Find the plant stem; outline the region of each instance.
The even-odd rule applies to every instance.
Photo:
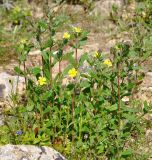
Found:
[[[26,76],[24,77],[25,81],[25,86],[27,90],[27,80]],[[24,60],[23,67],[24,65],[24,74],[26,70],[26,65]]]
[[[75,102],[75,89],[73,90],[72,99],[72,121],[73,125],[72,136],[72,142],[74,142],[74,116]]]
[[[64,137],[64,146],[66,146],[66,143],[67,135],[70,135],[68,134],[69,120],[69,106],[67,109],[67,117],[66,121],[67,119],[66,124],[66,129]]]
[[[51,53],[52,49],[52,46],[50,46],[50,83],[52,86],[52,79],[53,81],[52,76],[53,78],[52,73],[52,51]],[[48,26],[50,34],[51,36],[52,34],[52,29],[51,28],[52,20],[53,19],[49,18],[49,22]]]
[[[59,110],[60,118],[60,122],[61,134],[62,132],[62,124],[61,126],[62,120],[61,116],[62,112],[61,114],[62,108],[61,109],[62,106],[61,101],[59,101]],[[61,76],[61,60],[59,60],[59,69],[58,67],[59,71],[58,69],[59,75],[59,82],[61,86],[62,86],[62,83],[60,80]],[[62,97],[61,92],[61,88],[60,87],[59,94],[60,100]],[[60,83],[60,82],[61,82],[61,83]]]
[[[17,79],[16,92],[16,96],[18,92],[19,80],[19,75],[18,73]],[[19,69],[21,65],[21,64],[19,61]]]
[[[41,54],[42,66],[42,70],[43,76],[45,76],[44,73],[45,75],[44,70],[45,72],[44,66],[44,62],[45,62],[43,57],[42,54]],[[43,51],[41,41],[41,37],[39,40],[40,47],[40,51],[42,52]]]
[[[80,117],[79,130],[79,140],[81,140],[81,136],[82,128],[82,104],[80,107]]]
[[[115,99],[114,95],[115,95],[114,85],[113,81],[109,81],[111,82],[111,91],[112,103],[115,103]],[[112,64],[112,73],[114,70],[114,66]]]
[[[61,61],[59,59],[59,78],[61,75]]]
[[[50,56],[50,85],[52,85],[52,56]],[[52,49],[50,46],[50,54]]]
[[[43,126],[43,106],[41,104],[40,109],[40,127]]]
[[[111,82],[111,92],[112,102],[113,104],[115,100],[114,95],[114,88],[112,80]]]
[[[40,49],[41,53],[43,49],[42,48],[41,35],[42,33],[40,27],[38,27],[37,30],[37,34],[36,38],[39,44]],[[44,60],[42,55],[41,54],[42,67],[43,77],[44,75]]]
[[[78,62],[78,49],[76,47],[75,52],[75,58],[77,64]]]
[[[121,114],[120,116],[121,112],[121,103],[120,90],[120,84],[121,86],[120,81],[120,66],[118,63],[118,74],[117,78],[118,90],[118,94],[117,92],[118,96],[118,116],[119,120],[118,118],[119,126],[120,128],[120,118]]]
[[[118,69],[117,81],[118,89],[118,94],[117,92],[118,96],[118,126],[117,141],[117,145],[116,143],[117,148],[117,152],[116,156],[119,160],[120,156],[119,146],[120,148],[119,143],[120,137],[121,123],[121,95],[120,97],[121,87],[120,89],[121,85],[120,79],[121,81],[120,72],[120,65],[118,61],[118,67],[117,65]]]

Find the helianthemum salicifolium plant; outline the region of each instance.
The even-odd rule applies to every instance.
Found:
[[[58,19],[53,17],[52,14],[48,14],[47,20],[43,19],[36,23],[35,36],[37,41],[37,45],[26,42],[21,44],[19,66],[24,65],[24,71],[19,67],[14,68],[20,76],[25,76],[26,88],[24,95],[24,99],[19,98],[13,99],[14,107],[10,110],[4,111],[6,121],[3,127],[2,143],[27,144],[45,145],[52,146],[63,154],[68,159],[82,159],[86,160],[90,159],[115,159],[120,160],[132,158],[136,153],[132,147],[132,142],[137,142],[145,130],[145,124],[142,117],[148,112],[149,105],[145,103],[144,107],[133,99],[133,90],[138,87],[138,80],[134,71],[134,61],[130,55],[130,46],[125,43],[119,43],[111,48],[111,54],[107,54],[97,51],[93,51],[93,53],[85,53],[79,57],[79,51],[86,42],[88,33],[78,26],[75,26],[64,32],[60,38],[56,38],[56,30],[63,22]],[[42,66],[36,66],[32,68],[27,68],[25,63],[29,52],[32,47],[39,47],[42,59]],[[58,74],[53,76],[53,67],[58,63]],[[64,60],[68,61],[68,65],[63,70],[61,63]],[[63,83],[63,79],[67,79],[67,84]],[[128,102],[124,101],[125,97],[129,98]]]

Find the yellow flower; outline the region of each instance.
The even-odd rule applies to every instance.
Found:
[[[13,10],[14,13],[20,13],[21,12],[21,8],[19,6],[15,6]]]
[[[44,77],[39,77],[38,82],[39,86],[40,84],[41,86],[46,84],[46,78]]]
[[[69,38],[70,40],[70,34],[67,32],[65,32],[63,36],[63,38],[68,40]]]
[[[108,59],[107,59],[102,63],[108,66],[109,67],[113,66],[112,65],[112,62]]]
[[[81,33],[82,31],[83,30],[79,27],[73,27],[74,31],[77,33]]]
[[[76,77],[77,73],[77,70],[75,68],[71,68],[73,69],[70,69],[68,73],[71,78],[72,78]]]
[[[21,39],[20,43],[22,44],[26,44],[27,43],[27,39]]]
[[[96,58],[99,57],[99,52],[97,51],[95,51],[93,56]]]

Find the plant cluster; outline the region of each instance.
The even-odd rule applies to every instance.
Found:
[[[141,54],[140,50],[135,49],[132,45],[122,42],[115,45],[111,48],[110,55],[97,51],[90,53],[84,53],[81,57],[78,52],[85,44],[87,39],[88,33],[78,26],[73,26],[66,30],[61,37],[57,36],[57,30],[64,22],[59,17],[55,17],[52,12],[48,12],[47,16],[43,19],[38,21],[34,26],[34,31],[36,43],[32,44],[27,40],[22,40],[18,48],[19,56],[19,67],[14,67],[19,76],[23,76],[25,79],[26,90],[22,97],[17,93],[12,95],[12,108],[4,110],[5,122],[3,126],[1,126],[0,141],[3,144],[11,143],[16,144],[25,144],[46,145],[51,146],[58,150],[68,159],[85,160],[90,159],[108,159],[110,160],[139,159],[144,156],[145,152],[137,153],[132,144],[138,144],[140,140],[144,135],[147,124],[143,117],[151,110],[151,105],[146,102],[143,104],[138,100],[134,99],[134,94],[138,87],[143,77],[139,64],[145,59],[145,54]],[[26,68],[26,61],[29,53],[32,48],[39,48],[41,52],[42,66],[37,66],[30,68]],[[53,67],[58,63],[58,74],[54,76],[53,71]],[[68,65],[62,68],[61,61],[68,61]],[[20,66],[25,66],[22,70]],[[65,79],[67,83],[63,83]]]

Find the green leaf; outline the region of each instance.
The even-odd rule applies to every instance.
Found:
[[[90,83],[87,81],[83,81],[80,83],[80,87],[85,88],[86,88],[90,87]]]
[[[33,110],[34,108],[34,103],[30,103],[32,104],[27,105],[26,109],[28,110],[26,111],[30,111],[29,112]]]
[[[37,108],[40,113],[41,111],[41,106],[38,102],[36,105],[36,109]]]
[[[41,97],[42,100],[46,100],[50,98],[52,96],[52,92],[51,91],[47,91],[43,93]]]
[[[86,36],[85,38],[81,39],[78,44],[78,46],[84,46],[86,44],[87,38]]]
[[[148,101],[144,101],[144,106],[143,110],[145,114],[149,112],[150,108],[147,102]]]
[[[77,64],[77,63],[74,57],[72,56],[71,55],[68,59],[69,63],[74,67],[76,68]]]
[[[20,106],[19,108],[18,106],[18,112],[23,113],[25,113],[27,111],[25,107],[24,106]]]
[[[76,116],[80,114],[80,108],[78,107],[76,108],[75,109],[75,114]]]
[[[79,67],[83,65],[84,61],[86,61],[88,58],[88,53],[84,53],[80,58],[79,65]]]
[[[36,76],[41,73],[41,71],[40,67],[33,67],[35,68],[31,68],[31,71],[34,76]]]
[[[48,28],[47,23],[46,21],[42,20],[41,19],[38,23],[38,25],[42,32],[43,32]]]
[[[39,143],[40,141],[40,139],[39,138],[35,138],[33,142],[34,145]]]
[[[85,39],[86,40],[89,33],[88,31],[84,31],[82,34],[82,39],[81,40]]]
[[[65,60],[70,61],[69,56],[71,58],[73,56],[74,52],[71,52],[64,54],[62,58],[62,60]]]
[[[63,76],[67,76],[69,71],[72,67],[73,66],[69,65],[63,70],[63,73],[62,71]]]
[[[46,48],[54,46],[53,45],[53,41],[54,40],[50,39],[44,43],[42,47],[42,50],[46,49]]]
[[[47,129],[49,127],[51,127],[52,123],[51,120],[47,122],[46,125]]]
[[[128,149],[124,151],[121,153],[121,155],[123,158],[130,157],[132,154],[132,150],[130,149]]]
[[[51,56],[53,57],[53,61],[51,65],[50,63],[50,67],[54,67],[58,62],[57,58],[55,56]]]
[[[101,145],[97,147],[98,150],[98,154],[102,154],[104,151],[104,147],[105,146]]]
[[[119,105],[115,104],[106,108],[110,111],[114,111],[118,110],[118,106]]]
[[[70,90],[74,89],[75,85],[76,84],[68,84],[67,88]]]
[[[26,61],[27,56],[24,52],[24,54],[20,55],[20,61],[22,62]]]
[[[24,72],[18,67],[14,67],[15,72],[20,75],[24,75]]]
[[[49,63],[49,56],[48,52],[44,51],[42,51],[41,54],[45,62]]]
[[[50,80],[50,74],[49,65],[45,65],[44,68],[44,76],[48,79],[46,80]]]
[[[92,103],[85,101],[84,103],[87,108],[87,109],[91,109],[94,110],[94,105],[93,107]]]
[[[131,114],[123,114],[123,115],[128,121],[133,122],[137,122],[137,118],[136,118],[135,114],[129,115]]]
[[[51,107],[50,106],[46,106],[48,107],[44,110],[43,114],[49,113],[51,111]]]
[[[82,127],[82,132],[86,132],[84,133],[89,132],[90,129],[86,126],[86,125]]]
[[[124,105],[123,109],[122,107],[123,111],[125,111],[135,113],[137,113],[139,110],[135,108],[131,108]]]

